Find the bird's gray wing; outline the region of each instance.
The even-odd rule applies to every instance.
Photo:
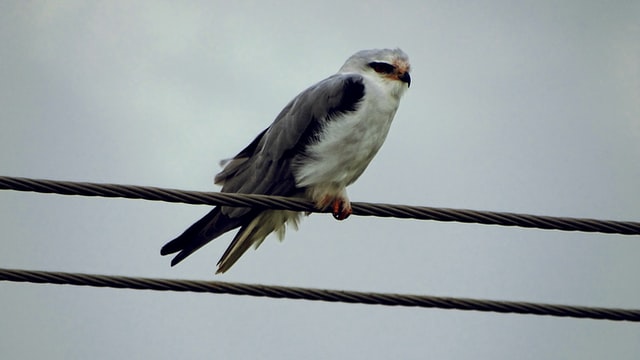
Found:
[[[298,195],[301,190],[296,187],[291,164],[296,155],[303,155],[306,147],[318,141],[323,126],[329,121],[339,120],[340,115],[356,110],[365,93],[365,88],[362,76],[355,74],[336,74],[308,88],[291,101],[280,113],[271,125],[256,137],[250,144],[227,163],[225,167],[215,178],[215,182],[223,185],[222,192],[244,193],[289,196]],[[223,207],[222,213],[232,218],[242,216],[252,210],[248,208]]]

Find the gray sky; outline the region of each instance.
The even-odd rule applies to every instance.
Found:
[[[212,181],[221,159],[234,155],[273,120],[282,107],[301,90],[335,72],[355,50],[377,47],[401,47],[412,58],[412,85],[402,102],[385,145],[361,179],[349,189],[351,200],[640,221],[640,3],[636,1],[490,1],[469,5],[450,1],[370,2],[321,1],[305,4],[297,2],[151,2],[1,1],[0,8],[0,171],[1,175],[156,186],[195,190],[217,190]],[[269,237],[258,251],[249,251],[226,275],[214,276],[215,264],[232,236],[221,237],[173,269],[158,249],[207,211],[209,207],[127,200],[73,197],[1,191],[0,202],[2,237],[1,267],[138,276],[207,279],[251,283],[614,307],[640,308],[640,244],[638,237],[517,229],[491,226],[353,217],[342,223],[318,214],[305,218],[299,231],[290,231],[282,244]],[[0,358],[297,358],[570,359],[604,358],[637,359],[640,355],[640,328],[637,324],[458,311],[380,307],[212,295],[1,283]]]

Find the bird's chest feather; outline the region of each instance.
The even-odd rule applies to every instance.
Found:
[[[297,185],[301,187],[326,183],[331,183],[335,186],[344,187],[354,182],[363,172],[380,148],[386,137],[398,105],[398,101],[390,101],[389,97],[384,97],[374,91],[366,96],[360,103],[356,111],[349,112],[329,120],[323,127],[318,141],[308,146],[305,150],[304,159],[295,166],[294,171]]]

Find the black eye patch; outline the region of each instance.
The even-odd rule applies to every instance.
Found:
[[[381,62],[372,62],[368,64],[371,68],[372,68],[378,73],[390,74],[394,72],[396,67],[392,65],[387,63]]]

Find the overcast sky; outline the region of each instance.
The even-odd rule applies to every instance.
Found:
[[[483,2],[417,1],[215,2],[131,1],[4,1],[0,1],[0,175],[142,185],[211,191],[219,160],[234,155],[266,127],[293,96],[312,84],[334,73],[352,53],[365,48],[401,47],[412,61],[412,85],[403,99],[384,147],[358,182],[349,188],[351,200],[635,221],[640,219],[640,1],[487,1]],[[208,211],[210,207],[128,200],[74,197],[1,191],[0,195],[1,267],[10,268],[238,282],[640,309],[640,237],[575,233],[464,224],[355,217],[338,223],[329,215],[315,214],[303,220],[299,231],[289,231],[284,243],[269,237],[258,251],[249,251],[226,275],[214,276],[215,264],[233,236],[225,234],[173,269],[158,249]],[[0,288],[0,357],[8,359],[234,358],[579,359],[638,359],[640,355],[640,324],[444,310],[337,304],[218,295],[87,288],[2,282]]]

